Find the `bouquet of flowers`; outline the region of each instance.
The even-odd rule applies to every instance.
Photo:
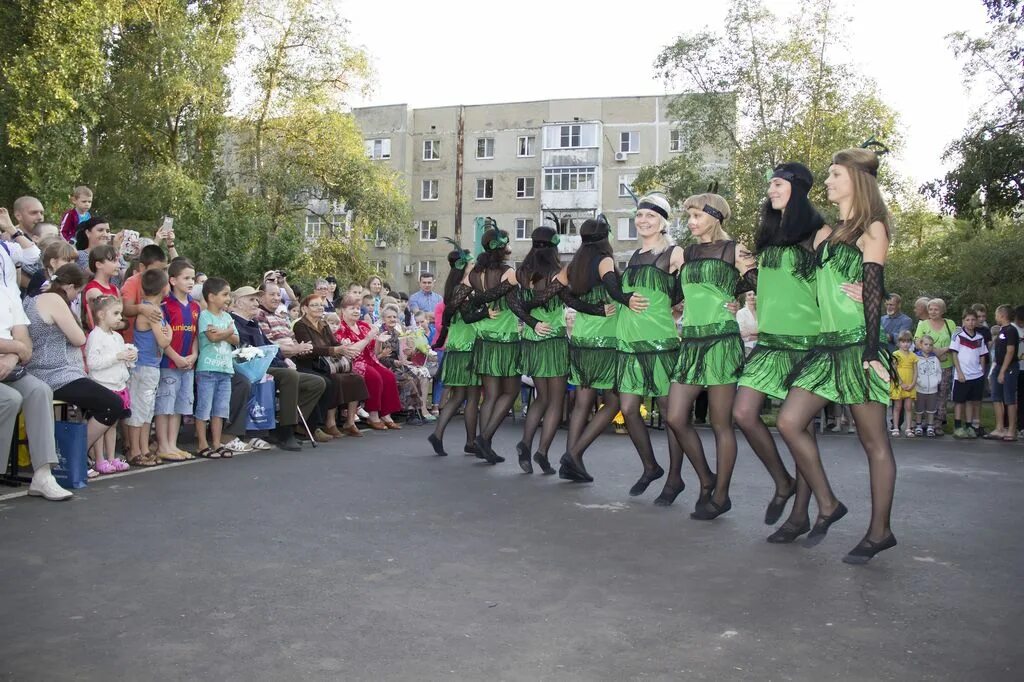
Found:
[[[612,421],[616,433],[622,434],[626,434],[627,432],[623,415],[620,410],[615,416]],[[641,418],[646,419],[649,414],[645,404],[641,402],[640,407]]]
[[[274,344],[260,347],[246,346],[235,349],[232,353],[235,371],[243,375],[252,383],[260,383],[280,349]]]

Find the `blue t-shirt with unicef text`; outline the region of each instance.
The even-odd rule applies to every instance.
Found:
[[[200,314],[198,323],[199,343],[199,357],[196,367],[197,371],[219,372],[229,374],[234,374],[232,355],[233,347],[227,340],[215,342],[210,341],[205,332],[208,328],[224,329],[231,328],[237,334],[233,319],[228,313],[213,314],[208,310],[203,310]]]

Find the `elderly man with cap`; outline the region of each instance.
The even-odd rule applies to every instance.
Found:
[[[322,377],[298,372],[287,356],[309,352],[308,344],[299,344],[287,349],[281,348],[267,372],[274,378],[279,397],[278,425],[272,438],[280,448],[289,451],[299,451],[300,447],[294,432],[299,420],[299,409],[305,419],[313,411],[326,388],[326,382]],[[273,344],[262,331],[259,324],[254,318],[259,308],[259,291],[251,286],[243,286],[233,292],[232,317],[238,330],[240,346],[268,346]],[[225,430],[237,436],[244,432],[245,406],[248,402],[250,386],[245,386],[245,400],[235,413],[235,386],[232,385],[232,399],[231,422]],[[263,449],[261,439],[254,439],[251,447]],[[324,442],[331,440],[329,436],[317,434],[317,441]],[[235,421],[242,422],[240,427]]]

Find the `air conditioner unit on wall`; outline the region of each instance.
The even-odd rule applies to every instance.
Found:
[[[615,161],[619,162],[623,162],[627,160],[628,156],[627,152],[620,152],[615,152]]]

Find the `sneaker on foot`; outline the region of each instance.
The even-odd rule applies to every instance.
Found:
[[[61,501],[69,499],[73,496],[72,492],[61,487],[50,472],[46,471],[47,473],[34,475],[29,487],[28,496],[40,496],[52,501]]]
[[[967,439],[968,437],[965,427],[959,427],[954,429],[953,436],[956,439]]]

